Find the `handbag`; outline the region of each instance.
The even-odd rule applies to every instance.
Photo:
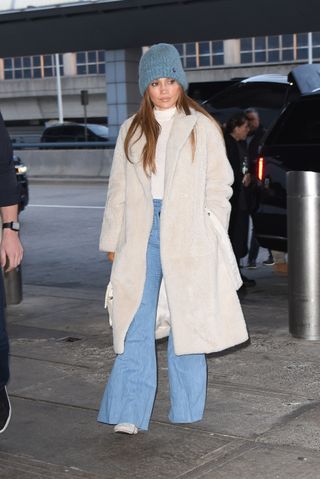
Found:
[[[167,303],[167,300],[164,283],[162,280],[160,287],[156,319],[156,339],[160,339],[169,335],[171,325],[170,322],[170,315]],[[110,327],[114,326],[113,325],[113,288],[110,280],[107,286],[105,296],[104,308],[107,310],[107,315]]]
[[[104,308],[107,310],[108,314],[109,325],[112,327],[112,323],[113,303],[113,288],[110,280],[109,282],[106,289],[105,298]]]

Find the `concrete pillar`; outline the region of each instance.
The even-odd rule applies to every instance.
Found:
[[[109,134],[110,138],[116,138],[118,134],[120,125],[130,116],[138,110],[140,104],[141,98],[138,87],[138,64],[142,53],[141,48],[136,48],[132,49],[106,51],[107,107],[108,105],[108,120]]]
[[[227,65],[239,65],[240,63],[240,40],[238,39],[230,39],[228,40],[224,40],[224,64]]]
[[[64,53],[63,56],[64,76],[76,76],[77,74],[76,54],[74,53]]]

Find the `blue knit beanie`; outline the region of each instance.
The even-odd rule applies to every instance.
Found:
[[[182,86],[185,91],[188,87],[188,84],[186,76],[182,66],[181,60],[177,49],[172,45],[164,43],[160,43],[152,46],[141,58],[139,65],[139,87],[141,95],[143,96],[146,89],[152,81],[161,78],[174,78]]]

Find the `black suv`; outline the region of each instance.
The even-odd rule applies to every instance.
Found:
[[[313,93],[303,95],[298,99],[290,103],[284,110],[264,140],[257,163],[257,175],[260,186],[259,191],[259,207],[253,218],[256,236],[261,246],[280,251],[287,251],[287,198],[286,171],[309,171],[320,172],[320,78],[318,84]]]
[[[287,251],[286,172],[291,170],[320,172],[320,167],[320,64],[296,66],[287,76],[270,74],[254,76],[240,81],[214,95],[202,104],[222,125],[233,113],[251,107],[256,108],[259,112],[263,126],[268,129],[257,161],[258,193],[259,207],[253,218],[257,238],[261,246],[280,251]]]

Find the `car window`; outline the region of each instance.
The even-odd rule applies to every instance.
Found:
[[[235,113],[240,110],[244,110],[250,107],[257,109],[259,112],[262,124],[267,128],[277,118],[288,98],[288,85],[283,83],[262,82],[256,83],[240,83],[230,87],[219,93],[204,103],[205,109],[222,124]]]
[[[78,125],[62,125],[58,126],[50,127],[45,130],[43,134],[43,141],[52,142],[57,142],[84,141],[84,128]]]
[[[320,95],[315,95],[311,97],[305,98],[298,102],[290,105],[276,123],[271,133],[266,140],[266,145],[293,144],[320,144],[320,117],[319,113],[320,101]]]
[[[227,108],[236,106],[240,108],[246,108],[251,105],[266,108],[273,108],[278,109],[285,103],[286,93],[288,86],[285,84],[279,83],[264,83],[243,83],[230,87],[209,100],[208,102],[212,107],[219,108]]]
[[[61,128],[59,127],[51,127],[44,130],[43,137],[47,139],[49,140],[47,141],[54,141],[55,138],[61,136]]]
[[[80,125],[73,125],[69,127],[68,132],[68,140],[66,141],[84,141],[85,139],[85,134],[84,127],[83,127]]]

